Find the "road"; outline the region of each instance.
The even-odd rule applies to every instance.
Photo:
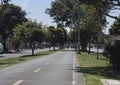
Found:
[[[28,61],[27,62],[12,66],[12,67],[7,68],[0,71],[0,85],[85,85],[84,82],[84,78],[83,80],[82,74],[75,71],[78,64],[78,63],[75,56],[75,52],[74,52],[71,50],[67,51],[67,50],[63,51],[59,51],[53,54],[45,56],[42,57],[34,60]]]

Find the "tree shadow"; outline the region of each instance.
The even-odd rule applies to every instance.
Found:
[[[6,65],[11,64],[15,64],[15,62],[0,62],[0,65]]]
[[[19,57],[19,58],[23,58],[36,56],[40,56],[49,55],[49,53],[41,53],[41,54],[29,55],[24,55]]]
[[[109,66],[105,67],[76,67],[75,72],[78,72],[87,74],[96,75],[103,76],[110,79],[120,79],[120,71],[116,70],[113,70],[113,67]]]

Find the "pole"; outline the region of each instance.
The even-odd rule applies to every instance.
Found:
[[[99,59],[99,55],[98,44],[99,46],[98,41],[98,34],[99,36],[98,31],[98,27],[97,30],[97,59]]]
[[[80,1],[78,0],[78,54],[82,54],[80,52]]]

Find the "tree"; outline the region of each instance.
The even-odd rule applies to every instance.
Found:
[[[110,11],[115,10],[120,10],[119,7],[120,9],[120,0],[80,0],[82,4],[83,3],[86,4],[90,4],[94,6],[99,12],[105,15],[115,19],[119,21],[120,23],[119,17],[115,15],[111,15],[110,12]]]
[[[58,25],[56,29],[54,26],[49,26],[47,29],[46,33],[48,42],[50,42],[52,44],[54,51],[55,49],[55,44],[58,43],[59,43],[60,47],[60,49],[63,48],[64,45],[67,39],[67,32],[63,27],[59,25],[59,27]]]
[[[7,4],[10,3],[8,2],[12,0],[2,0],[1,0],[1,4]]]
[[[98,32],[100,33],[102,30],[102,26],[103,28],[106,24],[105,16],[101,14],[99,14],[99,13],[94,6],[89,4],[90,5],[82,4],[81,3],[81,7],[80,5],[82,15],[81,16],[81,22],[80,26],[81,25],[80,33],[80,37],[81,41],[80,39],[81,47],[82,51],[86,51],[88,44],[89,46],[89,54],[90,52],[90,45],[91,41],[95,35],[96,36],[98,37],[99,36]],[[76,23],[70,33],[70,36],[72,33],[74,42],[78,41],[77,40],[77,32],[78,34],[77,30],[78,26]]]
[[[74,23],[77,19],[77,14],[78,16],[77,11],[77,0],[55,0],[55,2],[52,2],[51,7],[51,8],[46,9],[46,13],[50,15],[54,20],[55,22],[59,24],[64,24],[62,25],[66,26],[70,27],[74,25]]]
[[[116,20],[113,24],[109,30],[110,34],[111,35],[120,35],[120,22]],[[120,20],[120,17],[119,18]]]
[[[80,13],[81,23],[80,21],[81,29],[80,28],[81,32],[81,36],[80,34],[81,41],[80,39],[82,48],[85,52],[85,50],[89,41],[90,44],[90,40],[92,36],[95,33],[93,32],[98,32],[102,30],[102,27],[106,25],[106,17],[102,12],[98,11],[96,7],[92,4],[88,3],[90,4],[84,3],[82,2],[80,6]],[[47,13],[53,18],[56,23],[60,23],[71,28],[74,28],[76,30],[76,34],[77,32],[78,25],[76,24],[78,21],[78,13],[77,2],[78,4],[77,0],[57,0],[54,2],[52,2],[51,8],[49,8],[47,9]],[[107,7],[105,11],[108,11],[109,6],[104,6]],[[99,3],[101,4],[100,1]]]
[[[14,4],[2,4],[4,5],[0,5],[1,9],[0,7],[1,14],[0,12],[1,19],[0,22],[0,35],[2,38],[2,43],[4,48],[4,52],[7,52],[7,45],[6,44],[7,40],[13,33],[14,26],[17,24],[20,24],[24,22],[25,21],[26,21],[25,15],[26,15],[25,11],[22,11],[21,7],[13,5]]]
[[[34,55],[34,51],[36,47],[36,43],[37,44],[41,43],[44,39],[44,34],[42,28],[42,23],[39,24],[34,21],[35,22],[31,21],[30,21],[28,22],[27,22],[21,25],[17,25],[16,28],[15,33],[17,34],[14,36],[19,37],[18,41],[19,39],[18,43],[20,40],[20,42],[29,43],[30,46],[32,50],[32,55]]]
[[[55,45],[57,42],[57,34],[56,30],[54,26],[50,26],[46,29],[48,30],[48,34],[49,34],[47,38],[48,38],[49,42],[52,44],[54,51],[55,49]]]
[[[118,69],[120,69],[120,61],[119,63],[120,59],[119,55],[120,57],[120,51],[119,53],[120,47],[120,42],[119,37],[117,40],[117,38],[114,40],[110,41],[107,43],[106,44],[104,50],[105,48],[104,52],[105,56],[109,58],[110,60],[110,62],[113,66],[114,67]],[[110,35],[119,36],[120,34],[120,23],[117,19],[113,24],[109,30],[110,31]],[[120,17],[119,18],[120,20]]]
[[[63,48],[64,45],[67,39],[67,32],[63,27],[59,27],[58,25],[56,32],[57,32],[57,43],[59,43],[60,47],[60,49]]]
[[[68,39],[69,43],[75,44],[74,45],[76,49],[77,39],[77,30],[75,29],[71,29],[68,35]]]

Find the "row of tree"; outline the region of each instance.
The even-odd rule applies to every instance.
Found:
[[[79,6],[78,2],[78,0],[55,0],[56,1],[52,2],[51,7],[46,10],[46,14],[47,13],[53,18],[56,23],[61,24],[66,27],[70,27],[71,29],[69,34],[69,38],[73,44],[74,43],[77,44],[78,30],[78,20],[79,22],[78,15],[78,6],[81,8],[80,9],[80,39],[81,47],[83,51],[87,51],[86,50],[88,44],[90,48],[90,43],[103,43],[105,40],[104,35],[102,32],[103,28],[105,28],[107,24],[106,17],[107,16],[111,17],[112,18],[116,19],[116,20],[110,30],[110,34],[115,35],[119,35],[120,33],[120,19],[119,17],[115,15],[111,15],[110,12],[114,10],[120,10],[120,0],[79,0],[81,5]],[[119,64],[120,58],[119,59],[120,53],[120,51],[119,53],[120,47],[120,41],[117,41],[113,44],[115,45],[108,45],[106,49],[107,51],[107,55],[110,56],[110,61],[112,65],[116,67],[120,67],[120,62]]]
[[[39,23],[35,21],[30,20],[26,18],[26,12],[21,9],[21,7],[9,3],[9,0],[1,0],[0,9],[0,41],[3,45],[4,49],[4,52],[8,52],[8,43],[13,45],[15,48],[15,50],[19,50],[19,46],[22,44],[28,44],[32,50],[32,54],[34,55],[34,51],[36,47],[36,46],[40,45],[43,41],[46,42],[47,42],[51,43],[54,48],[55,44],[55,43],[59,43],[60,44],[60,48],[62,48],[64,44],[67,39],[67,32],[62,25],[58,25],[56,28],[53,26],[48,27],[44,25],[41,23]]]
[[[9,37],[13,35],[13,29],[16,24],[21,24],[27,20],[25,17],[26,14],[25,11],[24,11],[20,8],[22,7],[16,6],[13,4],[9,4],[9,0],[1,0],[0,9],[0,33],[1,39],[4,49],[5,52],[7,52],[7,45],[6,44]]]
[[[80,37],[81,46],[83,51],[86,51],[87,46],[91,41],[96,40],[97,43],[98,39],[98,35],[104,34],[102,32],[103,27],[106,25],[106,16],[97,9],[93,4],[88,1],[88,2],[81,1],[80,8]],[[70,27],[71,29],[69,35],[71,39],[70,40],[75,43],[77,43],[78,29],[78,0],[56,0],[54,3],[53,1],[50,9],[49,7],[46,11],[54,20],[56,23],[61,24],[66,27]],[[106,11],[110,8],[107,6],[103,6],[107,9],[104,10]],[[98,1],[96,1],[97,4],[103,4]],[[100,40],[103,41],[103,39]]]

